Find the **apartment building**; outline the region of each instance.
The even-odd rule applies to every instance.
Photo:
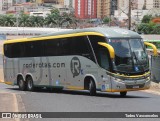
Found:
[[[97,0],[75,0],[75,6],[78,6],[76,7],[75,8],[75,16],[80,19],[88,19],[97,18]]]
[[[13,4],[13,0],[0,0],[0,11],[5,11],[9,9]]]
[[[75,0],[64,0],[64,6],[71,8],[75,8]]]
[[[64,6],[64,0],[43,0],[43,3],[50,3],[55,4],[59,4]]]
[[[131,0],[131,4],[132,10],[136,10],[137,9],[141,10],[144,9],[149,10],[153,8],[160,8],[160,0]],[[119,0],[118,3],[118,8],[124,10],[122,11],[127,11],[128,9],[129,4],[129,0]]]
[[[104,18],[105,16],[109,16],[114,15],[114,11],[117,10],[118,5],[118,1],[117,3],[118,0],[97,0],[97,18]]]

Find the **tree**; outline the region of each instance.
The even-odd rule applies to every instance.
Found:
[[[4,26],[4,21],[5,15],[0,15],[0,26]]]
[[[30,16],[29,21],[31,27],[43,27],[44,19],[42,16]]]
[[[77,21],[74,15],[72,14],[64,13],[62,17],[61,26],[62,27],[70,28],[74,28],[74,30],[77,26]]]
[[[154,28],[154,27],[156,24],[152,22],[148,22],[150,23],[141,23],[138,27],[138,33],[149,34],[153,34]]]
[[[57,24],[55,18],[54,14],[48,14],[44,21],[44,24],[48,27],[53,27]]]
[[[106,16],[105,18],[104,16],[103,22],[104,24],[108,24],[110,22],[110,18]]]
[[[151,21],[152,17],[152,15],[145,15],[144,17],[143,15],[142,22],[143,23],[149,23]]]
[[[5,15],[3,19],[4,19],[4,24],[3,22],[4,26],[9,26],[10,27],[15,26],[16,21],[16,17],[15,17],[12,15]]]
[[[157,25],[153,26],[153,29],[152,34],[160,34],[160,24],[155,24]]]
[[[20,13],[19,22],[19,26],[23,27],[27,27],[30,26],[30,20],[29,22],[30,16],[23,13],[21,15]]]

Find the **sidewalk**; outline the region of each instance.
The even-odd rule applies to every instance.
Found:
[[[3,79],[4,81],[3,73],[3,69],[0,69],[0,82],[4,82]]]
[[[15,94],[11,93],[0,92],[0,112],[3,112],[1,113],[6,112],[18,112],[18,106],[16,96]],[[14,119],[4,118],[6,119],[1,118],[0,121],[21,121],[18,119]]]
[[[151,86],[150,89],[146,90],[142,90],[145,92],[154,94],[159,95],[160,95],[160,84],[159,83],[151,82]]]

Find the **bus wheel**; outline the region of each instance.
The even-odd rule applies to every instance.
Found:
[[[29,91],[33,91],[34,90],[34,86],[33,81],[31,77],[28,77],[26,81],[27,81],[27,90]]]
[[[123,97],[125,97],[127,93],[127,91],[123,91],[125,92],[120,92],[120,96]]]
[[[19,88],[21,91],[25,91],[26,89],[26,84],[23,78],[24,77],[19,76],[21,77],[18,77],[18,84]]]
[[[94,79],[90,79],[89,86],[89,91],[91,96],[95,96],[96,94],[96,86],[93,80]]]

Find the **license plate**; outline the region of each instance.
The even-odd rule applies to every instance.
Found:
[[[134,90],[136,88],[139,88],[139,86],[133,86]]]

